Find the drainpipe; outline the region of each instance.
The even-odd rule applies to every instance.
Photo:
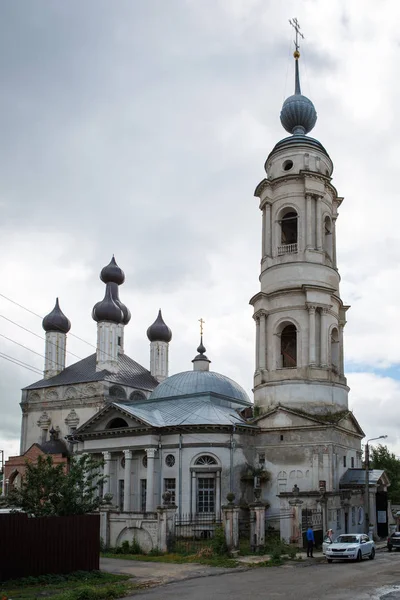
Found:
[[[179,499],[179,505],[178,509],[179,515],[179,520],[181,520],[182,514],[182,434],[179,434],[179,491],[178,495]]]
[[[163,485],[162,470],[163,463],[162,460],[162,437],[160,433],[159,436],[158,448],[159,456],[159,503],[160,507],[163,503],[162,500],[163,488],[162,483]]]

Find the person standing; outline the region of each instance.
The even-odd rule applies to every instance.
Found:
[[[315,541],[313,529],[312,525],[311,524],[308,528],[306,535],[307,539],[307,557],[309,557],[313,558],[313,550]]]

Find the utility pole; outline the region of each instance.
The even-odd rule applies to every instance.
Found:
[[[380,439],[384,439],[388,437],[387,435],[381,435],[381,436],[367,440],[365,448],[365,532],[368,536],[369,532],[370,520],[370,506],[369,483],[369,442],[374,441]]]

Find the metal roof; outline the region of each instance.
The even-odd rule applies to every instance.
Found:
[[[340,480],[340,485],[365,485],[366,481],[365,470],[363,469],[348,469],[342,476]],[[374,470],[369,470],[369,485],[376,485],[384,473],[384,470],[372,469]]]
[[[245,420],[238,414],[237,409],[243,409],[242,404],[216,397],[211,394],[203,394],[198,396],[174,398],[162,400],[148,400],[140,403],[136,402],[131,404],[113,403],[113,405],[132,415],[154,427],[168,427],[182,425],[245,425],[251,427],[255,427],[246,424]]]
[[[149,371],[125,354],[120,354],[118,358],[118,363],[119,369],[117,373],[112,373],[106,370],[96,371],[96,354],[92,354],[84,359],[71,365],[54,377],[47,379],[43,379],[24,388],[26,390],[30,390],[65,385],[70,385],[80,383],[98,381],[107,381],[145,390],[151,391],[158,385],[158,381],[151,375]]]
[[[247,405],[251,404],[248,396],[243,388],[233,380],[219,373],[211,371],[187,371],[170,376],[154,389],[150,397],[152,399],[156,399],[176,397],[204,393],[214,393],[228,398],[237,400]]]

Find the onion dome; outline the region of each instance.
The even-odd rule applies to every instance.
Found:
[[[125,304],[122,303],[119,297],[119,292],[118,285],[115,283],[109,283],[111,290],[112,297],[114,301],[114,302],[121,310],[124,316],[122,323],[126,326],[128,324],[131,318],[131,313],[130,311]]]
[[[157,318],[153,324],[147,329],[147,336],[150,342],[157,341],[161,341],[169,343],[172,338],[172,334],[171,329],[167,326],[162,317],[161,309],[160,308]]]
[[[123,284],[125,280],[125,275],[123,271],[117,264],[113,255],[111,260],[109,264],[103,268],[100,274],[100,279],[105,283],[115,283],[119,285]]]
[[[92,317],[96,322],[100,322],[104,321],[111,322],[119,324],[123,322],[124,314],[120,307],[115,303],[112,294],[111,284],[107,282],[106,286],[106,290],[104,299],[96,304],[93,309],[92,313]]]
[[[206,350],[206,349],[203,343],[203,338],[201,334],[201,336],[200,343],[197,349],[198,354],[192,361],[194,370],[208,370],[209,368],[209,363],[212,363],[211,362],[205,354]],[[204,364],[199,364],[202,363]]]
[[[287,98],[283,104],[280,116],[281,123],[285,130],[292,134],[306,134],[312,130],[315,125],[317,118],[317,114],[313,103],[305,96],[301,94],[299,70],[299,66],[298,62],[300,55],[297,49],[294,53],[295,63],[295,94]]]
[[[65,456],[67,456],[69,453],[68,449],[64,441],[60,440],[58,432],[53,427],[49,433],[51,438],[40,446],[41,449],[44,453],[53,455],[58,454]]]
[[[51,312],[43,318],[42,325],[43,329],[47,332],[60,332],[65,334],[68,333],[71,327],[71,324],[69,320],[60,309],[58,298],[56,298],[55,306]]]

